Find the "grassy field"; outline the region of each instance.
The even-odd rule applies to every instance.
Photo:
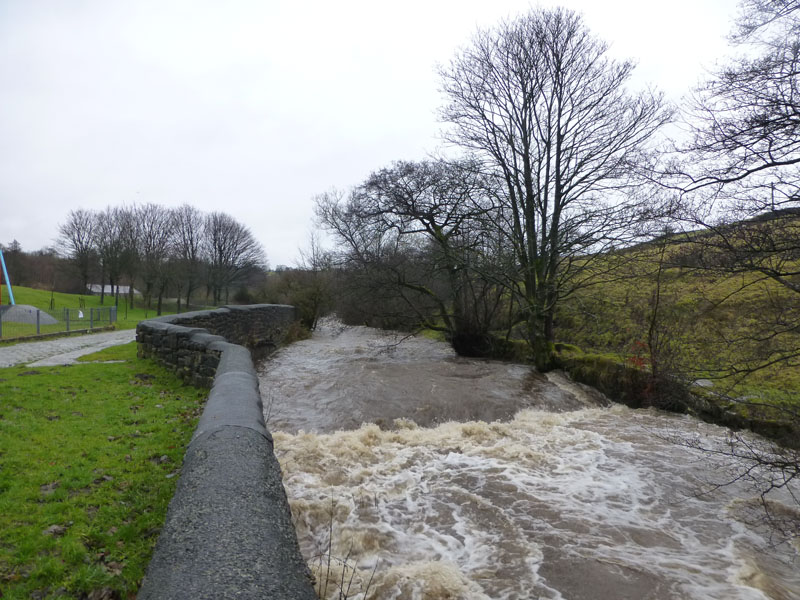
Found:
[[[137,360],[134,343],[86,356],[87,361],[119,361],[44,368],[19,367],[0,369],[0,595],[3,599],[56,598],[134,598],[147,565],[175,487],[182,458],[208,391],[184,386],[167,370],[150,362]],[[20,303],[36,299],[22,289]]]
[[[85,312],[90,308],[110,307],[114,305],[114,297],[105,296],[104,304],[100,304],[100,295],[83,295],[63,293],[24,287],[14,286],[13,291],[16,304],[27,304],[47,311],[52,307],[57,311],[67,308],[76,309],[81,308]],[[156,310],[137,306],[133,308],[128,307],[124,299],[120,298],[117,316],[118,320],[115,326],[118,329],[134,329],[140,320],[156,317]],[[5,285],[0,285],[0,294],[4,306],[9,303],[8,293]],[[176,312],[176,305],[172,303],[166,303],[162,314],[171,314]],[[30,325],[21,335],[35,335],[36,331],[34,325]],[[85,321],[82,325],[74,326],[76,328],[88,326]],[[49,330],[44,326],[41,331],[46,334]]]

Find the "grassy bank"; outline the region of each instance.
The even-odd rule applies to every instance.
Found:
[[[704,246],[681,241],[656,241],[600,259],[591,268],[598,273],[595,285],[577,290],[560,305],[556,318],[557,341],[575,345],[587,352],[612,355],[647,366],[656,361],[659,369],[698,378],[707,378],[722,387],[742,384],[741,392],[752,392],[746,385],[754,385],[780,392],[800,391],[800,331],[797,327],[800,313],[799,295],[761,272],[744,269],[725,271],[696,266],[711,261]],[[800,260],[784,265],[784,269],[800,270]],[[601,277],[606,271],[612,272],[614,277]]]
[[[23,304],[33,306],[42,310],[54,310],[59,311],[65,308],[87,310],[91,308],[111,307],[115,305],[115,299],[111,296],[106,296],[102,305],[99,295],[88,295],[72,294],[15,286],[13,290],[16,304]],[[115,328],[120,329],[130,329],[135,328],[138,322],[157,315],[155,308],[148,309],[142,306],[129,307],[126,302],[127,298],[120,297]],[[171,314],[177,311],[176,302],[168,302],[164,304],[162,314]],[[0,287],[3,306],[9,303],[7,289],[4,285]],[[34,335],[36,331],[35,326],[31,325],[27,334]],[[42,326],[42,332],[48,332],[48,326]],[[137,298],[135,304],[141,302],[141,298]],[[85,322],[81,326],[89,326]],[[80,326],[72,325],[76,328]]]
[[[800,430],[800,340],[798,295],[759,272],[744,270],[733,272],[699,268],[705,246],[666,240],[636,247],[611,258],[619,263],[613,278],[577,292],[558,309],[557,321],[558,348],[563,348],[559,358],[577,379],[623,398],[627,404],[645,403],[661,394],[653,404],[676,410],[688,410],[706,419],[735,428],[749,428],[786,443],[796,444]],[[654,389],[651,375],[654,371],[665,390]]]
[[[135,343],[90,355],[86,360],[113,360],[118,362],[42,368],[19,367],[0,369],[0,592],[3,599],[71,597],[76,598],[134,598],[175,488],[180,463],[208,391],[182,386],[170,372],[153,363],[136,360]]]

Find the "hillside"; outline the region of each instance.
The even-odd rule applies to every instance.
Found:
[[[733,406],[736,411],[751,414],[757,404],[779,408],[770,412],[771,418],[783,419],[781,409],[790,407],[795,421],[800,402],[800,295],[779,280],[800,281],[800,256],[793,250],[800,223],[795,215],[786,215],[773,219],[757,219],[728,226],[725,230],[664,237],[628,250],[612,258],[621,265],[614,278],[577,292],[563,303],[558,314],[558,339],[583,351],[700,386],[716,397],[737,400]]]

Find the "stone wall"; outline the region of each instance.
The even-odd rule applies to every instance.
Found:
[[[177,488],[168,510],[166,520],[138,595],[139,600],[164,599],[315,599],[310,576],[299,550],[279,466],[273,452],[273,440],[265,425],[257,378],[250,352],[241,343],[254,347],[275,347],[282,341],[295,317],[293,306],[256,305],[174,315],[142,322],[137,328],[138,356],[154,358],[173,369],[178,376],[195,385],[212,385],[207,403],[185,455]]]
[[[154,358],[171,369],[188,384],[211,387],[222,353],[234,344],[255,348],[275,348],[283,340],[290,325],[295,319],[294,307],[283,305],[251,305],[247,306],[230,306],[215,310],[199,311],[166,316],[142,322],[137,326],[138,355],[142,358]]]

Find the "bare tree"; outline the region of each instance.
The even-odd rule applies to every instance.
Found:
[[[116,217],[119,222],[119,234],[122,246],[120,262],[121,262],[121,276],[127,277],[128,287],[128,306],[132,309],[134,305],[134,286],[141,267],[141,250],[139,233],[140,229],[136,207],[123,207],[116,208]]]
[[[800,188],[800,61],[800,4],[796,2],[748,0],[742,4],[744,11],[733,41],[750,51],[742,57],[732,60],[696,92],[685,117],[693,135],[691,141],[678,149],[690,157],[676,173],[681,177],[679,188],[683,193],[702,200],[705,207],[717,209],[705,213],[711,218],[733,217],[737,219],[759,215],[765,212],[797,208]]]
[[[104,304],[106,276],[115,297],[115,304],[118,304],[118,296],[116,292],[120,283],[120,278],[123,271],[125,254],[125,239],[123,234],[125,218],[124,209],[109,206],[104,210],[95,214],[95,225],[93,229],[94,237],[94,244],[97,250],[101,266],[101,304]]]
[[[186,203],[174,211],[174,221],[175,231],[174,242],[177,265],[177,274],[175,280],[178,287],[178,311],[180,313],[181,291],[185,289],[185,301],[187,309],[189,308],[192,294],[198,286],[202,259],[202,244],[205,220],[203,214],[195,208]]]
[[[88,289],[90,271],[94,255],[94,227],[96,222],[95,215],[90,211],[82,209],[70,210],[64,223],[59,226],[59,247],[64,250],[75,265],[81,278],[81,288],[84,292]]]
[[[485,252],[497,236],[495,230],[486,230],[486,217],[493,209],[486,179],[474,163],[467,161],[428,160],[419,162],[399,162],[374,173],[346,199],[326,195],[317,199],[317,215],[347,249],[349,260],[363,270],[369,268],[368,293],[373,294],[379,282],[385,293],[400,297],[417,317],[418,323],[427,328],[443,331],[459,353],[472,354],[490,352],[490,328],[496,324],[503,303],[504,287],[478,269],[492,263],[495,255]]]
[[[407,302],[397,292],[396,279],[390,265],[395,265],[403,252],[397,236],[390,230],[378,227],[374,221],[366,217],[361,210],[356,190],[346,193],[339,190],[331,190],[316,197],[315,211],[320,222],[333,233],[343,251],[336,253],[334,257],[334,266],[338,271],[336,282],[337,312],[346,322],[370,324],[393,328],[413,327],[420,319],[415,313],[409,318]]]
[[[740,376],[774,365],[800,366],[800,346],[797,335],[800,330],[800,262],[800,67],[800,4],[795,0],[745,0],[731,40],[749,52],[731,61],[697,91],[685,117],[692,134],[691,140],[677,148],[682,157],[668,172],[670,184],[681,192],[684,202],[683,218],[689,229],[703,231],[685,236],[692,248],[688,252],[693,266],[740,279],[739,291],[761,290],[770,309],[753,316],[758,326],[726,333],[725,344],[740,348],[740,358],[720,370],[720,374]]]
[[[341,273],[334,268],[333,253],[324,249],[316,232],[311,232],[307,247],[300,250],[301,257],[296,268],[281,267],[266,278],[258,294],[260,301],[293,305],[297,312],[297,317],[301,324],[311,331],[315,330],[320,318],[334,310],[334,283],[337,279],[341,282]]]
[[[334,254],[332,267],[337,270],[335,280],[336,312],[347,323],[369,324],[389,328],[414,328],[420,321],[415,311],[409,309],[407,302],[397,293],[396,279],[387,265],[394,264],[403,253],[397,239],[389,230],[374,227],[374,223],[361,214],[355,189],[348,193],[334,189],[315,197],[315,211],[320,222],[332,232],[344,250]]]
[[[441,280],[445,285],[434,287],[404,276],[398,282],[407,289],[429,297],[437,306],[434,320],[427,319],[426,327],[444,330],[456,349],[463,354],[479,354],[490,350],[489,330],[498,322],[504,288],[497,281],[497,272],[482,268],[494,263],[494,247],[487,253],[498,233],[493,229],[496,206],[492,200],[491,179],[482,174],[478,164],[468,160],[454,161],[435,160],[418,162],[397,162],[389,168],[373,173],[359,189],[361,209],[367,218],[378,220],[382,227],[395,231],[398,236],[426,241],[421,247],[431,256],[430,268],[426,278],[430,281]]]
[[[174,220],[173,212],[159,205],[148,203],[137,207],[133,210],[137,224],[139,255],[142,268],[142,276],[146,306],[150,309],[153,292],[157,297],[157,314],[161,315],[163,297],[168,281],[168,265],[173,244]]]
[[[633,69],[632,62],[616,62],[606,56],[607,45],[590,34],[578,15],[565,9],[539,9],[481,32],[440,72],[446,103],[441,112],[442,119],[454,126],[447,137],[453,142],[476,153],[503,183],[507,220],[497,231],[508,236],[520,267],[521,283],[518,290],[526,313],[527,333],[538,367],[548,367],[551,360],[555,309],[567,284],[587,263],[575,258],[599,251],[637,221],[629,203],[621,193],[631,182],[632,167],[644,145],[671,115],[659,94],[649,91],[632,95],[625,86]]]
[[[299,271],[303,274],[301,282],[302,293],[295,296],[300,305],[298,308],[305,325],[312,331],[316,329],[319,319],[330,311],[332,303],[332,285],[333,269],[331,253],[324,250],[317,234],[312,232],[309,237],[309,242],[306,249],[300,251],[301,258]]]
[[[740,4],[741,10],[731,38],[734,42],[742,42],[749,41],[771,28],[767,35],[780,44],[785,43],[786,38],[798,37],[798,23],[793,17],[800,7],[798,0],[742,0]],[[784,37],[783,42],[778,37]],[[769,39],[762,36],[762,40]]]
[[[204,252],[208,265],[208,284],[213,296],[214,304],[222,302],[223,292],[227,303],[230,287],[244,280],[248,273],[254,269],[266,267],[266,258],[262,246],[254,237],[248,228],[225,213],[214,212],[207,215],[204,229],[205,235],[204,241],[205,245]]]
[[[717,72],[696,93],[685,117],[692,138],[676,147],[680,155],[667,171],[666,182],[683,195],[682,217],[688,230],[683,237],[683,263],[738,285],[716,301],[718,307],[728,302],[757,297],[756,309],[717,330],[722,351],[710,368],[712,373],[735,384],[762,370],[778,367],[789,371],[800,367],[800,179],[800,3],[795,0],[745,0],[731,40],[748,51]],[[779,491],[787,493],[790,501],[800,504],[797,488],[800,416],[795,395],[789,390],[779,402],[752,393],[735,401],[746,406],[747,416],[773,426],[769,432],[780,444],[732,433],[726,446],[713,446],[703,440],[681,440],[710,454],[727,459],[728,475],[718,485],[744,480],[758,493],[763,517],[791,538],[800,532],[796,509],[787,511],[771,499]]]

